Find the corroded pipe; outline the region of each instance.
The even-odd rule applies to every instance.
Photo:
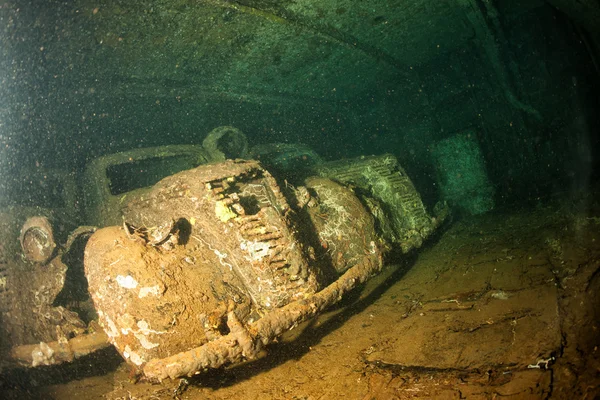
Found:
[[[362,262],[352,267],[337,280],[322,290],[304,299],[293,302],[279,309],[275,309],[257,321],[249,324],[245,327],[238,321],[233,312],[229,312],[227,323],[231,333],[196,348],[161,359],[155,359],[148,362],[143,368],[144,375],[151,380],[162,380],[168,378],[172,379],[183,376],[191,376],[209,368],[217,368],[226,364],[235,363],[256,358],[263,348],[274,341],[277,337],[301,323],[315,316],[340,300],[342,296],[380,271],[382,266],[382,260],[381,253],[374,243],[371,243],[371,254],[367,255]]]

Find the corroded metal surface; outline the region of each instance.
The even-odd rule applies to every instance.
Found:
[[[363,261],[365,254],[369,253],[375,245],[383,244],[375,233],[373,216],[369,214],[359,200],[349,188],[325,178],[314,177],[306,180],[306,186],[309,192],[313,192],[316,197],[317,201],[308,204],[307,209],[312,223],[318,235],[320,245],[329,259],[333,267],[339,275],[349,268]]]
[[[214,162],[223,161],[227,159],[246,158],[248,151],[248,140],[241,130],[232,126],[220,126],[209,132],[201,144],[208,154],[210,161]]]
[[[194,145],[169,145],[159,147],[135,149],[99,157],[88,164],[86,168],[83,189],[85,208],[85,216],[87,223],[99,226],[116,225],[122,224],[121,207],[134,196],[141,196],[147,191],[147,187],[152,185],[162,178],[176,172],[197,166],[209,162],[209,155],[202,146]],[[116,185],[116,180],[121,180],[120,185]]]
[[[56,302],[65,287],[68,268],[62,259],[62,252],[56,245],[50,218],[42,215],[35,215],[42,209],[15,208],[9,212],[0,213],[0,309],[1,331],[0,352],[7,354],[15,347],[43,342],[54,342],[71,338],[85,332],[86,325],[75,311],[70,308],[66,302]]]
[[[228,316],[229,334],[203,346],[162,359],[152,360],[144,366],[144,373],[149,379],[160,380],[195,374],[208,368],[216,368],[227,364],[255,358],[266,345],[273,342],[278,336],[291,329],[298,324],[315,316],[341,299],[343,295],[364,282],[382,269],[381,250],[373,242],[371,250],[362,260],[347,271],[337,280],[322,290],[302,300],[295,301],[279,309],[274,310],[256,322],[245,326],[239,322],[232,312]]]
[[[47,218],[42,216],[35,216],[28,219],[21,229],[20,242],[24,255],[29,260],[38,263],[44,263],[48,261],[55,251],[56,245],[52,228]]]
[[[381,233],[387,241],[395,245],[399,245],[404,253],[420,247],[424,239],[430,235],[439,223],[435,218],[431,218],[427,212],[417,191],[409,177],[393,155],[388,154],[380,156],[362,157],[358,159],[337,161],[321,165],[316,168],[318,174],[358,188],[361,192],[359,195],[367,205],[377,221]]]
[[[265,312],[313,294],[317,288],[316,276],[307,263],[303,246],[294,235],[289,206],[271,175],[253,161],[229,161],[223,163],[203,166],[176,174],[159,182],[147,195],[132,201],[124,208],[125,224],[121,227],[110,227],[99,230],[89,240],[85,253],[85,263],[90,292],[98,312],[100,321],[111,341],[128,361],[139,366],[153,359],[172,355],[216,339],[229,331],[227,315],[231,313],[244,323],[259,319]]]
[[[198,260],[211,260],[214,265],[226,270],[234,271],[247,289],[258,309],[268,309],[283,305],[316,289],[315,277],[304,257],[302,244],[293,236],[294,225],[290,217],[290,208],[273,177],[255,161],[228,161],[223,163],[204,166],[177,174],[160,182],[149,195],[129,203],[123,210],[125,221],[151,237],[157,237],[156,231],[175,221],[182,226],[176,234],[179,242],[194,243],[200,253],[196,256]]]
[[[324,177],[307,178],[302,186],[295,187],[285,181],[285,196],[274,179],[258,162],[237,160],[205,165],[165,178],[143,195],[135,197],[121,207],[125,224],[99,230],[90,238],[85,251],[85,267],[90,291],[102,325],[110,340],[127,361],[142,370],[148,378],[159,379],[193,374],[205,369],[255,358],[263,348],[285,332],[340,300],[341,296],[380,270],[384,251],[389,248],[385,230],[376,227],[376,218],[393,217],[391,235],[407,249],[418,247],[437,224],[427,214],[414,187],[393,158],[375,158],[360,162],[338,164],[335,170],[329,165],[328,173],[335,176],[340,182]],[[399,206],[401,211],[373,216],[374,203],[383,208]],[[374,186],[369,193],[362,187],[360,198],[353,189],[354,183]],[[362,180],[354,179],[362,169]]]

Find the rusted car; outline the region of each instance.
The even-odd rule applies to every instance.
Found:
[[[4,288],[24,287],[27,279],[31,291],[23,291],[10,306],[4,306],[2,317],[8,326],[16,326],[12,307],[28,305],[21,317],[26,322],[30,336],[8,336],[8,359],[30,366],[57,364],[87,354],[111,343],[129,364],[150,379],[159,380],[199,373],[203,370],[254,358],[280,335],[336,303],[347,292],[380,271],[384,254],[393,248],[405,253],[419,247],[445,217],[445,207],[430,217],[409,177],[391,154],[331,162],[316,162],[290,182],[283,171],[274,176],[259,162],[242,158],[248,145],[228,128],[229,138],[207,151],[211,144],[136,151],[104,157],[91,163],[86,172],[85,220],[94,223],[73,230],[62,247],[56,244],[49,219],[37,216],[26,221],[21,230],[20,250],[14,246],[9,253],[20,255],[4,262]],[[229,154],[214,151],[223,148],[233,149]],[[226,147],[234,136],[238,145]]]

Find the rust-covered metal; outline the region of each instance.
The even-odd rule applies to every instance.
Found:
[[[313,201],[307,203],[306,209],[310,217],[311,222],[318,236],[320,246],[330,260],[330,262],[337,274],[341,274],[353,266],[363,262],[366,253],[372,252],[373,246],[382,244],[375,231],[373,215],[369,214],[354,193],[348,188],[329,179],[317,177],[310,177],[305,182],[308,192],[315,196]]]
[[[389,248],[386,233],[371,212],[372,204],[364,205],[368,194],[357,195],[351,185],[325,177],[307,178],[302,186],[295,187],[286,182],[283,191],[272,176],[256,161],[229,160],[221,163],[204,165],[166,177],[142,195],[133,198],[121,207],[125,223],[99,230],[91,236],[85,250],[85,271],[99,320],[110,341],[127,361],[151,379],[159,380],[198,373],[203,370],[254,358],[280,335],[340,300],[343,295],[381,270],[383,253]],[[394,164],[386,177],[377,168],[370,182],[381,182],[392,197],[397,176]],[[425,238],[438,222],[424,214],[425,224],[419,231],[419,238]],[[423,209],[415,190],[410,194],[418,201],[418,211]],[[340,165],[334,175],[344,176]],[[420,242],[414,241],[410,245],[417,248]]]
[[[233,126],[220,126],[209,132],[201,145],[168,145],[156,147],[133,149],[100,157],[89,163],[86,168],[83,188],[85,204],[85,216],[87,223],[102,226],[119,225],[123,222],[122,207],[135,198],[142,198],[149,189],[160,180],[181,171],[190,169],[204,164],[222,162],[226,159],[245,158],[248,152],[248,141],[243,132]]]
[[[306,248],[296,237],[289,205],[270,174],[253,161],[228,161],[223,163],[203,166],[176,174],[161,181],[145,196],[129,203],[124,209],[125,225],[101,229],[90,238],[85,253],[85,263],[90,292],[98,312],[100,321],[111,341],[130,363],[139,367],[152,359],[164,357],[202,345],[227,332],[227,315],[232,312],[244,323],[256,320],[270,310],[309,296],[317,290],[316,273],[310,268],[305,255]]]
[[[85,218],[87,223],[100,226],[118,225],[122,223],[121,207],[132,198],[143,195],[149,187],[161,179],[173,173],[207,163],[209,159],[209,155],[201,145],[168,145],[157,147],[136,149],[104,156],[98,158],[89,163],[86,167],[83,185],[83,190],[85,209]]]
[[[73,307],[65,290],[65,284],[70,267],[63,261],[64,249],[57,244],[56,233],[51,223],[54,219],[49,211],[37,208],[22,208],[16,207],[8,212],[0,213],[0,334],[2,338],[0,342],[0,353],[9,360],[32,366],[45,364],[43,360],[31,354],[29,358],[12,358],[13,352],[34,345],[43,347],[47,343],[67,341],[86,332],[87,326]]]
[[[108,339],[104,331],[100,330],[86,334],[78,335],[71,339],[64,337],[56,341],[46,343],[42,342],[34,344],[16,346],[11,349],[10,356],[12,360],[22,365],[35,367],[42,365],[54,365],[72,361],[81,357],[110,346]]]
[[[203,346],[162,359],[152,360],[144,366],[143,371],[146,377],[156,380],[194,375],[209,368],[215,368],[228,364],[255,358],[263,348],[285,332],[291,329],[303,321],[310,319],[341,299],[343,295],[364,282],[381,270],[381,252],[375,244],[371,243],[372,247],[370,252],[364,255],[363,259],[347,271],[338,279],[322,290],[304,299],[293,302],[280,309],[274,310],[259,320],[246,326],[237,319],[234,313],[228,315],[229,334]]]
[[[45,216],[35,216],[27,219],[21,230],[20,237],[20,243],[24,256],[29,260],[38,263],[46,263],[52,256],[56,247],[52,226]]]
[[[423,204],[421,198],[410,178],[394,156],[390,154],[362,157],[355,159],[334,161],[317,166],[314,170],[318,175],[329,178],[344,184],[358,188],[357,195],[367,207],[376,220],[381,235],[390,244],[398,247],[405,253],[420,247],[425,239],[430,235],[447,213],[447,207],[440,206],[439,214],[431,218]]]
[[[208,154],[209,158],[212,162],[223,161],[227,159],[246,158],[248,151],[248,141],[245,135],[239,129],[232,126],[220,126],[209,132],[201,144]]]

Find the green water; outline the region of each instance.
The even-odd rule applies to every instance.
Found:
[[[52,216],[61,252],[74,228],[94,223],[89,208],[103,189],[85,169],[101,157],[125,152],[119,162],[106,168],[108,195],[115,204],[125,204],[129,190],[147,188],[163,177],[213,159],[201,152],[184,159],[135,158],[133,150],[170,145],[200,145],[216,127],[234,126],[247,138],[248,149],[236,154],[236,143],[219,142],[225,154],[258,159],[278,177],[281,187],[295,188],[324,162],[390,153],[410,178],[430,216],[436,215],[435,205],[446,202],[454,221],[499,210],[540,207],[558,197],[576,202],[593,192],[599,181],[600,77],[600,7],[595,2],[467,0],[446,1],[254,0],[128,0],[19,1],[0,1],[0,224],[0,301],[7,286],[4,274],[12,260],[24,263],[19,245],[20,229],[26,217],[38,214]],[[78,254],[68,253],[68,258],[82,271],[83,244],[79,243]],[[378,194],[376,184],[365,188],[350,185],[357,195]],[[86,297],[83,273],[72,283]],[[13,340],[7,336],[0,341],[3,352]]]

